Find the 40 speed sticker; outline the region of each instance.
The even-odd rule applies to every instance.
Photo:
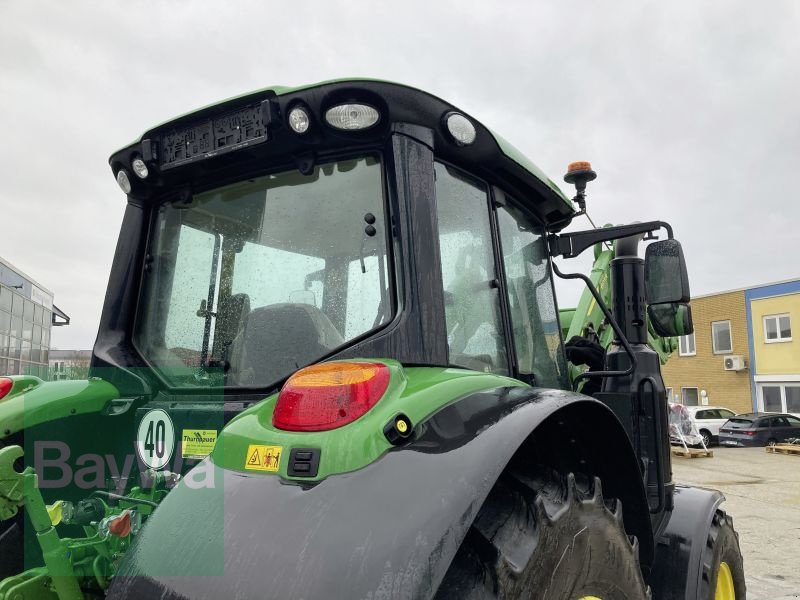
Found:
[[[158,470],[164,467],[171,459],[175,443],[175,433],[172,421],[168,413],[161,409],[153,409],[146,413],[139,424],[137,433],[136,446],[138,456],[147,467]]]

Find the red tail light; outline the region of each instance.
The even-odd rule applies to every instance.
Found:
[[[742,433],[748,436],[753,436],[757,433],[753,430],[741,430],[740,433]]]
[[[720,433],[729,433],[733,430],[729,429],[720,429]]]
[[[390,374],[387,366],[379,363],[353,362],[334,362],[313,365],[297,372],[286,382],[280,393],[273,413],[272,422],[276,428],[295,431],[323,431],[337,428],[356,420],[368,411],[384,394],[389,384]]]
[[[13,386],[13,382],[11,379],[4,377],[0,377],[0,399],[6,396],[11,390]]]

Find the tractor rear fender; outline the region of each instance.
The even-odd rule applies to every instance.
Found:
[[[79,415],[100,413],[112,401],[119,398],[120,394],[116,388],[107,382],[99,379],[81,380],[44,381],[34,376],[10,376],[13,386],[10,393],[0,400],[0,440],[27,429],[43,424],[73,417]]]
[[[110,598],[330,598],[429,598],[434,594],[472,522],[497,479],[512,459],[517,464],[547,464],[564,471],[588,472],[601,477],[605,495],[623,501],[626,529],[639,537],[644,564],[652,560],[652,543],[645,493],[634,452],[621,424],[606,406],[591,398],[571,392],[519,387],[502,387],[468,395],[448,404],[415,427],[414,437],[357,471],[331,476],[314,485],[300,485],[277,478],[215,467],[215,486],[190,487],[186,480],[167,496],[142,530],[112,584]],[[207,461],[195,469],[211,469]]]
[[[650,582],[655,598],[666,600],[705,600],[705,594],[701,594],[703,571],[703,553],[708,544],[713,518],[724,498],[720,491],[682,486],[676,486],[674,493],[674,506],[656,538],[655,559]]]

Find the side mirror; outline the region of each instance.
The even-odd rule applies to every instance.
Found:
[[[645,258],[645,292],[647,305],[655,305],[669,303],[688,303],[690,299],[688,276],[681,245],[677,240],[669,239],[653,243],[647,246]]]
[[[683,303],[664,303],[662,304],[649,305],[647,309],[649,319],[655,331],[659,336],[664,337],[684,336],[693,333],[693,323],[690,305]]]

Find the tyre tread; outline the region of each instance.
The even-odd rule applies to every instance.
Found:
[[[592,511],[608,523],[614,523],[621,535],[618,539],[623,557],[626,553],[632,563],[627,573],[637,573],[630,581],[639,580],[637,596],[650,599],[650,590],[644,583],[641,573],[638,539],[625,533],[622,504],[617,498],[604,498],[601,480],[597,477],[571,473],[564,475],[550,468],[541,466],[526,470],[510,468],[503,473],[488,497],[451,565],[436,596],[440,600],[460,598],[467,599],[531,598],[531,589],[524,585],[529,578],[540,535],[549,528],[557,530],[561,519],[569,518],[570,513],[581,514],[585,511]],[[553,595],[544,590],[541,597],[550,599]]]

